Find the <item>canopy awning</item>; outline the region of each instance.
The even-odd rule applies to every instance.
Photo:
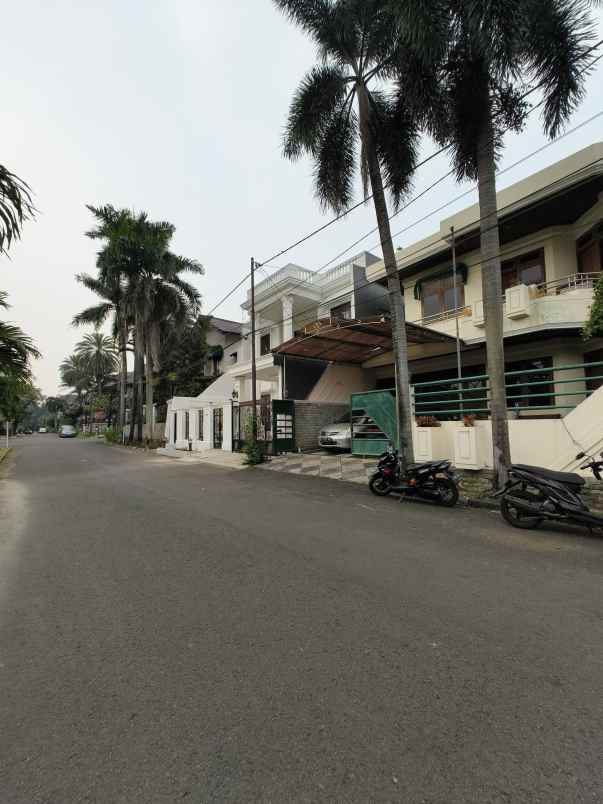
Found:
[[[381,318],[352,320],[327,318],[321,319],[306,326],[291,339],[274,350],[274,354],[335,362],[361,364],[373,357],[392,349],[392,331],[390,322]],[[454,338],[434,330],[407,322],[406,327],[408,343],[415,344],[442,343],[450,344],[455,342]]]

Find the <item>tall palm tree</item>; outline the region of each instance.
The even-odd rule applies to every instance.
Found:
[[[115,372],[118,363],[117,352],[114,339],[97,330],[88,334],[76,345],[75,355],[84,359],[88,365],[93,382],[98,393],[102,393],[105,383],[109,376]]]
[[[523,82],[538,84],[542,98],[542,120],[545,133],[554,138],[583,97],[590,45],[594,37],[593,23],[588,11],[590,0],[498,0],[488,3],[478,0],[430,0],[429,5],[420,0],[390,0],[401,21],[400,29],[412,43],[437,64],[440,88],[428,110],[427,125],[439,143],[450,143],[458,179],[477,180],[480,211],[482,282],[490,389],[490,403],[493,437],[493,457],[496,485],[504,482],[510,458],[506,400],[502,304],[502,282],[495,173],[497,161],[502,152],[504,131],[521,129],[528,110]]]
[[[79,410],[84,409],[84,415],[86,409],[85,404],[87,396],[94,387],[94,380],[88,360],[81,354],[74,353],[63,360],[59,367],[59,372],[62,386],[66,388],[72,388],[75,392],[78,402]]]
[[[0,377],[10,377],[19,382],[27,382],[31,379],[30,359],[40,358],[40,353],[35,346],[32,339],[28,336],[17,326],[0,320]],[[0,291],[0,309],[9,309],[6,292]]]
[[[118,428],[120,433],[125,423],[127,381],[128,369],[127,365],[128,343],[133,322],[125,293],[125,279],[123,259],[120,249],[122,238],[126,236],[133,217],[129,210],[119,210],[110,205],[99,207],[88,205],[88,209],[95,218],[96,226],[85,234],[92,239],[103,241],[103,247],[97,256],[98,277],[94,278],[86,274],[77,275],[76,279],[99,296],[104,301],[85,310],[73,318],[73,325],[92,324],[97,327],[112,317],[112,332],[118,343],[120,355],[119,407],[118,418]]]
[[[417,153],[418,129],[415,112],[418,91],[429,85],[428,77],[421,73],[421,64],[403,44],[386,3],[378,0],[275,0],[276,5],[310,36],[318,46],[321,62],[306,74],[292,100],[284,138],[284,154],[293,161],[306,153],[313,159],[316,194],[323,207],[340,212],[351,204],[358,164],[366,198],[370,184],[380,236],[387,279],[395,358],[399,447],[402,464],[413,459],[411,407],[404,302],[389,222],[386,187],[396,209],[410,186]],[[390,83],[397,70],[424,78],[399,84],[396,92]]]
[[[0,253],[6,252],[14,239],[19,239],[23,222],[34,216],[35,211],[30,188],[20,177],[8,170],[5,166],[0,164]]]

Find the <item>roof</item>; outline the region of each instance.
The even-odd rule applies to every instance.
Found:
[[[226,333],[241,334],[243,325],[240,322],[219,318],[212,316],[207,316],[210,325],[216,329]]]
[[[361,364],[378,354],[392,349],[392,334],[391,323],[384,319],[356,319],[348,320],[325,318],[308,325],[291,339],[275,349],[273,353],[334,362]],[[456,342],[451,336],[407,322],[406,329],[408,342],[417,344]]]

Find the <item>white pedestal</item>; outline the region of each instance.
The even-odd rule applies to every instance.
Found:
[[[471,427],[460,427],[454,430],[454,465],[458,468],[477,470],[483,468],[483,464],[479,461],[478,442],[478,432],[477,428]]]

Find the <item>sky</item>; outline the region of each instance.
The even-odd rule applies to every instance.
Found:
[[[203,263],[206,275],[196,280],[206,313],[248,272],[251,255],[262,262],[330,219],[314,198],[310,162],[289,163],[282,156],[282,133],[292,92],[316,58],[314,46],[278,12],[270,0],[105,0],[94,2],[21,0],[3,8],[1,39],[4,69],[0,75],[2,114],[0,162],[31,184],[39,214],[24,226],[22,240],[0,259],[0,288],[9,292],[9,317],[35,339],[44,356],[34,366],[36,381],[46,395],[61,392],[58,366],[85,332],[71,327],[72,316],[95,302],[95,297],[75,281],[75,273],[94,273],[97,244],[83,236],[93,223],[85,204],[106,204],[147,211],[152,219],[171,221],[176,227],[172,250]],[[316,270],[376,225],[370,203],[263,269],[260,278],[290,261]],[[471,185],[458,185],[448,178],[397,218],[393,231],[412,226],[395,244],[406,246],[439,228],[439,220],[476,201],[474,193],[435,216],[429,213]],[[602,115],[503,175],[498,186],[503,187],[603,138]],[[521,134],[507,136],[502,169],[546,144],[535,113]],[[588,81],[587,96],[569,124],[570,129],[602,111],[603,59]],[[414,180],[414,192],[419,193],[451,169],[444,155],[419,168]],[[218,316],[240,320],[245,286],[214,312]],[[373,234],[349,254],[365,249],[380,253]],[[603,38],[603,10],[596,11],[599,38]],[[422,145],[423,157],[436,150],[427,138]]]

